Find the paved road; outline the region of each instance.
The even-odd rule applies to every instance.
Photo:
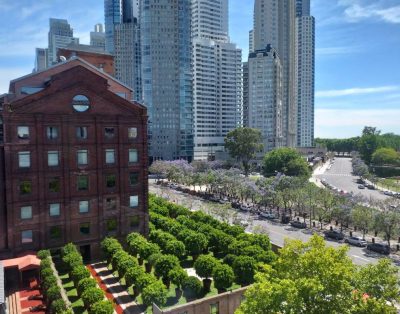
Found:
[[[390,197],[383,194],[383,193],[377,190],[362,189],[358,189],[357,179],[360,177],[356,176],[352,176],[352,171],[351,158],[336,158],[330,170],[326,170],[323,174],[316,175],[317,179],[324,180],[330,184],[340,189],[349,192],[353,192],[355,196],[360,194],[367,199],[384,200]]]
[[[252,215],[248,213],[239,212],[238,214],[240,218],[249,222],[249,225],[246,231],[252,231],[255,226],[260,226],[268,232],[271,242],[279,246],[283,246],[285,239],[298,239],[306,241],[312,236],[310,230],[299,230],[286,225],[265,220],[259,220],[257,216]],[[194,210],[204,210],[216,205],[197,197],[185,194],[178,191],[156,185],[153,182],[149,182],[150,192],[171,200]],[[376,263],[382,255],[368,251],[364,248],[361,248],[350,246],[348,254],[357,265],[363,265],[371,263]],[[337,247],[344,244],[333,241],[327,241],[328,244],[334,247]],[[233,208],[232,211],[236,211]],[[394,259],[397,256],[393,256]]]

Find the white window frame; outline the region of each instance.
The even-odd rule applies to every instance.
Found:
[[[50,167],[59,166],[59,151],[48,151],[48,166]],[[54,155],[56,155],[56,159],[53,159],[49,157]]]
[[[19,168],[29,168],[31,165],[30,151],[20,151],[22,152],[18,152],[18,160]]]

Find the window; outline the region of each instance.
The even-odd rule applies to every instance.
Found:
[[[51,126],[46,128],[46,134],[48,139],[57,139],[58,137],[58,128],[56,127]]]
[[[210,304],[210,314],[219,314],[219,302],[218,302],[214,304]]]
[[[106,164],[114,164],[115,162],[115,150],[113,149],[106,149],[105,152]]]
[[[107,232],[113,232],[117,230],[117,219],[115,218],[111,218],[106,221],[106,228]]]
[[[29,139],[29,127],[27,126],[18,126],[17,129],[18,138],[21,139]]]
[[[84,191],[88,190],[89,180],[89,179],[87,175],[79,175],[77,178],[77,187],[78,191]]]
[[[83,235],[89,235],[90,233],[90,223],[81,223],[80,226],[80,233]]]
[[[52,192],[56,193],[60,192],[60,179],[57,177],[53,178],[50,178],[49,183],[49,191]]]
[[[133,186],[138,184],[139,173],[135,172],[131,172],[130,174],[129,172],[129,182],[130,186]]]
[[[132,208],[137,207],[138,205],[138,197],[137,195],[135,196],[130,196],[129,202],[129,206]]]
[[[82,95],[77,95],[73,97],[72,104],[74,110],[78,112],[84,112],[88,110],[90,106],[90,102],[88,98],[86,96]]]
[[[59,152],[57,151],[48,151],[48,166],[50,167],[54,166],[58,166],[59,164]]]
[[[88,163],[88,151],[86,150],[78,150],[77,153],[77,164],[80,165],[87,165]]]
[[[129,149],[129,163],[134,163],[138,162],[138,154],[137,149]]]
[[[32,217],[32,206],[24,206],[20,208],[21,212],[20,213],[20,218],[23,219],[31,219]]]
[[[128,137],[129,139],[133,139],[137,138],[137,128],[135,127],[132,127],[128,128]]]
[[[28,151],[22,151],[24,152],[19,152],[18,155],[19,167],[22,168],[26,168],[30,167],[30,152]]]
[[[52,217],[60,216],[60,204],[58,203],[54,203],[49,205],[49,215]]]
[[[87,127],[81,126],[76,128],[76,135],[78,139],[87,139],[88,137]]]
[[[88,213],[89,211],[89,201],[85,200],[86,201],[79,201],[79,213]]]
[[[49,228],[49,238],[53,240],[61,239],[62,235],[62,231],[61,226],[53,226]]]
[[[135,228],[139,227],[140,223],[140,219],[139,215],[135,215],[135,216],[130,217],[130,228]]]
[[[114,188],[116,185],[116,175],[112,174],[108,175],[106,175],[106,187],[109,188]]]
[[[28,180],[25,180],[20,182],[20,188],[19,186],[20,195],[27,195],[31,194],[32,190],[32,182]]]
[[[106,210],[115,210],[116,208],[116,199],[114,198],[106,198]]]
[[[106,127],[105,130],[105,138],[109,139],[114,138],[115,134],[115,130],[114,127]]]
[[[26,230],[21,232],[21,240],[22,244],[31,243],[33,242],[33,231],[31,230]]]

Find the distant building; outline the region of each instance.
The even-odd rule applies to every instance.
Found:
[[[228,28],[228,0],[192,0],[192,30],[193,52],[193,101],[194,123],[194,160],[206,160],[213,157],[217,151],[224,151],[224,139],[228,132],[242,125],[242,96],[241,49],[229,41]]]
[[[149,116],[149,153],[152,160],[162,159],[167,160],[184,159],[191,161],[193,157],[193,92],[191,32],[191,0],[185,0],[170,1],[168,5],[158,0],[141,0],[140,22],[142,58],[143,103],[148,108]]]
[[[148,234],[148,216],[147,201],[148,197],[147,148],[147,110],[142,105],[130,101],[132,90],[122,85],[109,75],[81,59],[74,57],[45,70],[10,81],[9,93],[0,97],[1,112],[0,149],[0,259],[30,251],[36,251],[44,248],[57,249],[69,242],[75,243],[86,258],[98,256],[100,241],[107,235],[123,238],[132,231]]]
[[[115,74],[114,63],[114,57],[104,51],[101,47],[97,47],[89,45],[81,45],[71,44],[66,47],[58,50],[58,57],[64,56],[67,60],[73,57],[78,57],[97,67],[100,70],[112,76],[116,75]]]
[[[285,145],[284,139],[283,100],[283,95],[282,76],[283,68],[277,51],[269,45],[263,50],[257,50],[249,54],[248,65],[248,70],[250,74],[248,80],[248,108],[247,113],[248,127],[261,130],[264,148],[264,153]]]
[[[94,32],[90,32],[90,45],[94,47],[98,47],[105,51],[105,34],[103,30],[103,25],[101,24],[96,24],[94,28]]]
[[[67,46],[71,43],[79,44],[79,38],[73,38],[73,30],[67,20],[63,19],[58,19],[50,18],[49,23],[50,21],[50,28],[48,34],[48,50],[47,67],[51,66],[57,63],[60,60],[57,60],[57,51],[59,48],[63,48]]]
[[[48,50],[48,48],[36,48],[35,53],[35,63],[33,72],[36,72],[41,71],[47,68]]]

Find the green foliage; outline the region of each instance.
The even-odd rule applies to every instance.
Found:
[[[145,273],[142,267],[141,267],[137,265],[134,267],[130,268],[127,270],[125,275],[126,285],[129,287],[133,285],[136,285],[138,278],[142,276]]]
[[[194,268],[198,276],[204,278],[208,278],[212,276],[213,269],[219,264],[218,260],[212,256],[208,254],[209,255],[200,255],[194,264]]]
[[[87,312],[90,314],[113,314],[114,312],[114,310],[112,302],[108,300],[101,300],[103,301],[99,301],[92,305],[89,311]]]
[[[129,252],[132,256],[136,257],[142,247],[148,241],[143,236],[137,233],[132,233],[127,236],[127,243],[129,248]]]
[[[101,243],[101,248],[103,251],[108,261],[110,261],[115,252],[122,250],[122,247],[118,240],[114,238],[108,237],[106,237]]]
[[[372,158],[371,160],[372,164],[377,165],[384,165],[399,166],[400,164],[400,153],[398,153],[395,149],[391,148],[379,148],[372,154]]]
[[[50,307],[52,311],[52,313],[59,314],[69,313],[66,311],[68,311],[67,307],[63,299],[59,298],[60,299],[55,300],[52,302]]]
[[[140,257],[144,259],[148,259],[151,255],[156,253],[160,253],[160,249],[158,245],[154,243],[148,242],[147,241],[144,245],[139,248],[139,253]]]
[[[234,273],[232,269],[229,265],[219,264],[213,269],[213,274],[212,274],[214,281],[214,286],[219,290],[223,290],[228,288],[232,286],[235,277]]]
[[[78,285],[79,281],[85,278],[89,278],[90,277],[90,273],[88,269],[83,265],[78,265],[80,266],[75,266],[72,270],[70,274],[76,288]]]
[[[254,258],[247,256],[240,256],[235,259],[235,260],[233,264],[233,268],[235,275],[236,280],[235,281],[239,284],[243,285],[247,285],[253,283],[254,281],[254,277],[256,269],[256,261]]]
[[[155,281],[144,288],[142,292],[142,296],[143,302],[146,306],[150,306],[154,303],[158,305],[159,306],[161,306],[165,304],[167,299],[167,294],[168,292],[164,284],[163,284],[159,281]]]
[[[65,245],[61,250],[61,257],[63,257],[71,253],[79,253],[76,247],[73,243],[69,243]]]
[[[174,240],[174,241],[170,241],[166,244],[164,252],[167,254],[175,255],[176,257],[181,258],[185,256],[185,250],[186,252],[185,246],[182,241]]]
[[[86,290],[90,288],[94,288],[97,287],[97,283],[96,280],[90,277],[88,278],[84,278],[82,279],[78,282],[77,291],[79,295],[83,295],[81,294]]]
[[[103,300],[104,299],[104,295],[102,290],[98,288],[89,288],[83,292],[81,296],[82,299],[84,303],[86,309],[90,309],[92,305],[93,305],[98,302]]]
[[[376,131],[376,128],[366,127],[365,127],[363,131],[363,134],[360,139],[358,143],[359,149],[358,149],[363,160],[369,165],[371,162],[373,153],[380,147],[382,146],[382,142],[381,142],[379,137],[380,131]]]
[[[299,176],[310,177],[310,170],[306,161],[302,157],[295,149],[291,148],[278,148],[266,154],[263,160],[263,173],[266,177],[271,176],[275,176],[277,172],[282,173],[289,176]]]
[[[196,277],[192,276],[189,276],[183,283],[183,288],[185,295],[189,298],[191,298],[198,297],[202,291],[202,284],[200,280]]]
[[[237,257],[236,255],[232,254],[228,254],[226,255],[225,255],[223,259],[223,263],[228,265],[231,266],[233,265],[234,261]]]
[[[57,286],[57,279],[54,274],[52,274],[47,276],[43,278],[42,279],[42,286],[44,290],[48,290],[51,286]]]
[[[197,255],[205,251],[207,247],[208,242],[206,237],[202,234],[190,231],[186,237],[183,242],[184,242],[187,252],[193,256]]]
[[[72,269],[83,264],[83,260],[81,254],[76,251],[73,251],[69,253],[65,255],[64,255],[62,259],[64,263],[68,270],[68,271],[72,271]]]
[[[51,255],[49,250],[40,250],[39,252],[38,250],[37,257],[42,260],[43,260],[51,256]]]
[[[139,277],[137,277],[135,285],[142,293],[143,291],[143,289],[155,282],[157,281],[155,277],[151,274],[146,273],[142,273]]]
[[[157,261],[155,265],[155,275],[167,279],[169,279],[169,274],[172,269],[179,266],[179,260],[176,256],[172,255],[162,255]]]
[[[243,127],[245,128],[238,128],[229,132],[225,139],[225,148],[228,150],[231,157],[240,161],[244,169],[245,175],[247,176],[250,170],[250,161],[256,157],[256,153],[263,149],[262,140],[262,135],[260,130],[249,128]]]
[[[172,283],[176,285],[178,288],[182,287],[183,283],[188,277],[187,273],[182,267],[178,266],[178,267],[173,268],[169,273],[168,277],[171,279]]]
[[[51,303],[56,300],[61,298],[61,291],[58,285],[53,285],[49,287],[45,292],[46,297],[49,303]]]

